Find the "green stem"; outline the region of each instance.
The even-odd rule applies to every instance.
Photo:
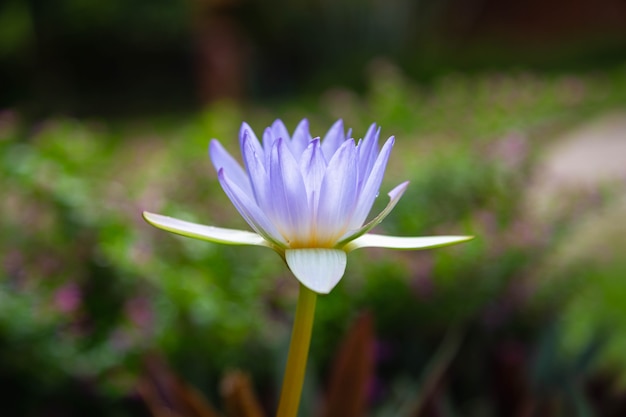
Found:
[[[317,294],[304,286],[300,283],[298,302],[292,332],[290,345],[278,410],[277,417],[296,417],[300,401],[312,331]]]

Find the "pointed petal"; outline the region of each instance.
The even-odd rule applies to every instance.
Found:
[[[147,212],[143,212],[144,219],[150,224],[160,229],[188,237],[219,243],[237,245],[247,245],[270,246],[267,241],[258,234],[247,231],[222,228],[198,224],[181,220],[175,218]]]
[[[373,219],[367,224],[344,238],[335,245],[335,247],[339,248],[343,247],[351,241],[363,235],[382,222],[393,209],[407,189],[409,182],[407,181],[397,186],[388,193],[390,200],[387,206]]]
[[[272,123],[272,124],[271,128],[273,132],[276,139],[282,138],[282,139],[286,140],[290,140],[290,136],[286,127],[282,121],[283,120],[277,119]]]
[[[327,294],[333,289],[343,276],[345,271],[347,258],[346,254],[343,250],[316,248],[310,249],[287,249],[285,252],[285,259],[290,269],[297,279],[305,286],[315,292],[322,294]]]
[[[273,130],[269,127],[264,130],[263,136],[263,146],[265,154],[265,166],[268,167],[270,166],[271,154],[271,150],[272,150],[277,139],[274,135]]]
[[[269,208],[269,201],[270,197],[269,192],[269,177],[264,166],[263,156],[258,154],[253,143],[255,139],[251,139],[247,136],[244,136],[242,144],[242,153],[250,181],[254,197],[259,207],[266,212]]]
[[[276,119],[271,126],[272,133],[275,141],[281,139],[282,139],[287,148],[291,151],[293,155],[295,155],[292,150],[291,138],[287,129],[284,123],[280,119]]]
[[[274,225],[261,210],[253,199],[242,191],[237,185],[232,182],[222,169],[218,173],[218,179],[223,189],[235,207],[250,226],[260,235],[267,240],[281,247],[286,246],[286,242]]]
[[[217,173],[221,168],[225,171],[231,180],[248,195],[252,195],[251,191],[251,186],[247,174],[241,166],[225,149],[220,142],[215,139],[210,141],[209,150],[209,155]]]
[[[270,180],[269,184],[273,207],[271,219],[286,239],[303,239],[309,234],[309,226],[311,222],[310,213],[304,182],[298,166],[291,153],[287,148],[286,140],[278,139],[271,152],[270,175]]]
[[[375,122],[369,128],[359,147],[359,175],[360,181],[365,182],[369,176],[373,166],[377,158],[378,146],[378,140],[380,133],[380,126],[377,130]]]
[[[250,146],[251,146],[256,154],[263,159],[264,157],[264,151],[262,146],[251,127],[245,122],[243,122],[240,131],[239,135],[240,143],[240,148],[243,153],[244,147],[244,141],[248,141]]]
[[[391,151],[394,144],[394,138],[390,137],[384,144],[380,153],[373,164],[373,167],[368,177],[363,179],[364,183],[359,195],[355,211],[350,223],[350,229],[355,229],[360,227],[365,221],[379,192],[380,188]]]
[[[468,241],[473,239],[473,236],[439,236],[417,237],[406,237],[390,236],[371,234],[366,234],[354,240],[344,247],[345,251],[350,251],[361,248],[368,247],[379,247],[388,248],[409,250],[426,249],[451,245]]]
[[[340,119],[333,124],[324,137],[322,141],[322,150],[326,159],[326,160],[330,160],[334,154],[345,140],[344,128],[343,121]]]
[[[262,138],[263,140],[262,144],[265,152],[268,153],[271,149],[276,139],[272,130],[271,127],[268,127],[264,130]]]
[[[323,180],[327,165],[322,152],[319,138],[316,138],[309,144],[302,154],[299,164],[304,181],[307,193],[307,197],[311,211],[310,211],[313,216],[315,215],[315,208],[318,206],[319,196],[322,180]]]
[[[317,215],[317,236],[323,242],[329,238],[336,239],[345,233],[348,229],[349,222],[353,213],[357,196],[356,183],[356,148],[352,139],[343,143],[329,162],[321,185]]]
[[[298,160],[311,141],[312,137],[309,131],[309,124],[307,119],[303,119],[298,125],[295,130],[292,136],[291,141],[291,148],[295,158]]]

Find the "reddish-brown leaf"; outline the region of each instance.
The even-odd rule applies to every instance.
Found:
[[[339,349],[331,371],[326,403],[322,417],[359,417],[365,414],[367,407],[367,396],[374,370],[374,338],[373,319],[371,313],[363,313],[357,319],[348,332]]]

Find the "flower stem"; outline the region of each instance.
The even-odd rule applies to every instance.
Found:
[[[312,331],[317,294],[311,290],[300,284],[299,294],[295,317],[292,332],[289,350],[277,415],[277,417],[295,417],[297,416],[304,379],[306,366]]]

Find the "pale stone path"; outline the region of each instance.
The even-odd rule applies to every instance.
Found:
[[[543,152],[534,173],[532,183],[527,193],[527,202],[531,217],[548,220],[560,210],[568,206],[563,198],[574,192],[593,193],[598,191],[607,184],[618,192],[626,194],[626,110],[603,115],[575,128],[552,141]]]
[[[548,147],[540,165],[539,175],[546,181],[558,186],[575,187],[595,186],[603,182],[612,181],[626,180],[626,111],[607,114],[573,130],[554,141],[553,145]]]
[[[626,245],[626,111],[605,114],[555,139],[542,156],[533,177],[533,183],[528,192],[526,202],[527,213],[537,226],[548,231],[552,222],[565,214],[573,214],[577,217],[566,239],[553,252],[547,265],[557,269],[565,265],[575,265],[583,261],[596,262],[600,260],[609,263],[624,259],[624,249]],[[576,209],[579,203],[584,207],[588,198],[596,200],[582,210]],[[610,189],[612,198],[604,199],[603,189]]]

